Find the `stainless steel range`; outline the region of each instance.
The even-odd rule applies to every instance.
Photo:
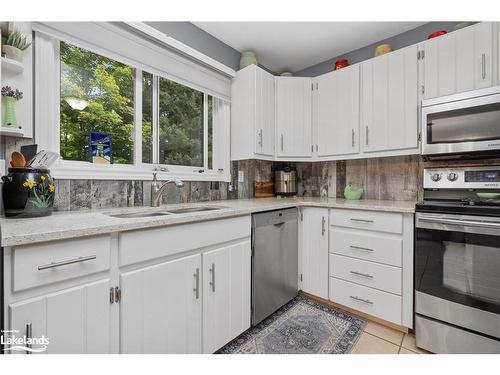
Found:
[[[415,253],[415,328],[417,346],[436,353],[500,353],[500,166],[469,168],[424,170],[424,200],[416,206]]]

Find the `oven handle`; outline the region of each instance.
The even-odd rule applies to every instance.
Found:
[[[463,227],[473,227],[489,229],[500,229],[500,222],[476,221],[454,219],[423,217],[422,216],[417,219],[420,221],[441,224],[446,224],[455,225]]]

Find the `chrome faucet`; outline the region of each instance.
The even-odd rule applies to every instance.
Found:
[[[151,186],[151,207],[159,207],[160,205],[161,199],[163,192],[168,184],[171,183],[175,183],[175,185],[179,188],[183,186],[184,185],[183,181],[182,181],[178,179],[168,180],[160,184],[156,177],[157,173],[153,173],[153,180]]]

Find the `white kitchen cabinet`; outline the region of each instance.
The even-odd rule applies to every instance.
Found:
[[[275,136],[275,103],[274,76],[256,65],[251,65],[239,71],[232,82],[231,93],[232,108],[231,115],[231,160],[250,159],[248,158],[265,159],[274,158]]]
[[[482,22],[448,34],[425,41],[421,57],[424,64],[424,82],[421,88],[425,99],[437,97],[496,85],[498,81],[498,62],[494,50],[495,33],[497,25],[492,22]]]
[[[17,337],[25,335],[29,330],[27,326],[31,326],[31,337],[39,338],[43,335],[49,339],[46,352],[60,354],[73,353],[77,354],[86,353],[111,353],[110,332],[110,316],[111,310],[110,297],[110,279],[105,279],[99,281],[20,301],[8,305],[9,321],[9,329],[18,331]],[[40,349],[39,345],[33,345],[33,349]]]
[[[123,294],[121,302],[120,323],[120,353],[201,353],[202,290],[201,281],[201,255],[197,254],[139,269],[121,274],[120,283]]]
[[[251,279],[251,251],[250,240],[241,242],[203,253],[203,353],[213,353],[250,327]]]
[[[301,209],[300,236],[300,248],[302,269],[301,278],[302,290],[310,294],[326,299],[328,299],[328,275],[329,271],[328,266],[329,259],[328,250],[328,209],[324,208],[307,208]]]
[[[361,136],[363,153],[377,152],[413,149],[418,153],[418,76],[417,45],[413,45],[366,61],[361,64]]]
[[[312,79],[303,77],[275,77],[276,89],[276,154],[277,158],[308,158],[312,156]]]
[[[359,152],[359,103],[360,99],[359,84],[359,65],[354,65],[349,67],[320,76],[316,78],[317,86],[316,117],[317,129],[316,131],[317,143],[316,156],[323,157],[354,154]]]

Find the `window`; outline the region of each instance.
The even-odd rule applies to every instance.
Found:
[[[91,161],[91,154],[89,149],[91,133],[103,133],[111,137],[111,151],[110,162],[120,164],[133,164],[134,100],[134,69],[129,66],[64,42],[60,42],[60,153],[63,160]]]

